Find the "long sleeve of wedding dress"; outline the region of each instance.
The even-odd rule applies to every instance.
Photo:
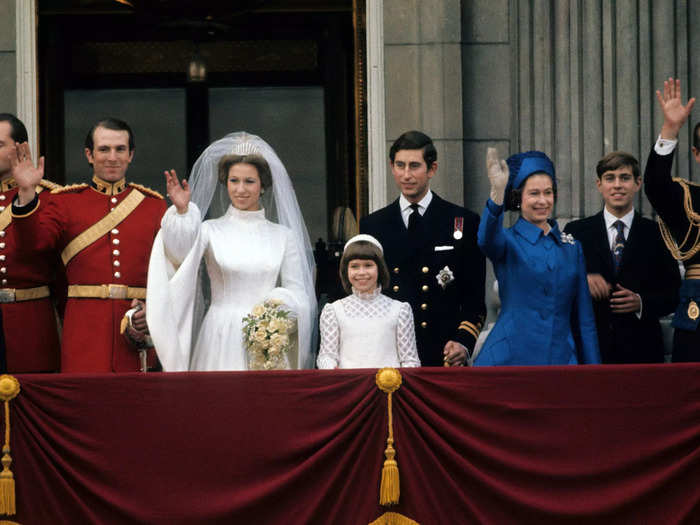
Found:
[[[201,217],[200,212],[195,203],[189,203],[186,214],[179,214],[174,206],[170,207],[163,216],[161,223],[162,238],[166,256],[172,262],[175,267],[179,267],[194,245],[196,239],[201,227]]]
[[[165,371],[189,371],[192,342],[192,323],[196,290],[197,273],[205,244],[202,234],[199,210],[194,203],[189,203],[187,214],[179,215],[174,206],[170,207],[162,219],[161,228],[154,242],[149,263],[147,295],[147,322],[158,356]]]
[[[311,348],[311,332],[313,324],[311,317],[310,300],[315,299],[306,297],[301,260],[301,253],[290,230],[284,227],[285,237],[285,246],[280,271],[279,286],[267,293],[265,299],[273,298],[281,300],[291,311],[297,322],[298,341],[295,348],[290,349],[289,361],[292,368],[313,368],[313,358]]]

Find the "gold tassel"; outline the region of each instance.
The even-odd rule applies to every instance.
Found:
[[[0,514],[13,515],[16,513],[15,487],[15,482],[13,474],[10,468],[12,461],[10,453],[10,420],[9,401],[18,395],[20,391],[20,385],[16,378],[10,375],[2,375],[0,378],[0,400],[4,401],[5,423],[5,437],[3,449],[3,455],[1,461],[3,468],[0,474]]]
[[[386,460],[384,462],[381,475],[380,492],[380,504],[386,506],[398,504],[400,495],[400,479],[399,475],[398,464],[395,458],[396,452],[394,448],[392,402],[392,393],[399,389],[401,385],[402,379],[399,371],[393,368],[382,368],[377,372],[376,379],[376,383],[379,389],[388,394],[388,430],[387,447],[385,451]]]
[[[380,504],[384,506],[393,505],[398,503],[400,494],[400,485],[398,464],[395,458],[395,450],[393,446],[392,395],[389,391],[388,396],[389,430],[389,436],[387,440],[387,447],[385,451],[386,460],[384,462],[381,475],[380,494]]]
[[[386,512],[381,516],[374,521],[368,525],[419,525],[419,523],[409,518],[398,513],[390,512]]]
[[[0,474],[0,514],[13,515],[16,513],[15,493],[15,483],[12,471],[9,468],[12,461],[10,454],[10,448],[6,445],[3,449],[3,456],[1,461],[3,466],[3,470]],[[4,406],[8,407],[8,402],[6,401]]]

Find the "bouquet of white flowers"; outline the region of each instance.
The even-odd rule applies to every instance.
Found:
[[[282,308],[282,302],[275,299],[269,299],[255,306],[249,315],[243,318],[243,336],[248,355],[248,369],[255,370],[289,369],[288,351],[290,346],[289,333],[294,325],[294,320],[290,316],[290,312]]]

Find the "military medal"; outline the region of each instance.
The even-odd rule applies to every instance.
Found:
[[[455,217],[454,221],[454,225],[453,238],[456,240],[460,240],[463,236],[463,217]]]
[[[691,300],[688,306],[687,312],[688,318],[694,321],[698,319],[699,316],[700,318],[700,308],[699,308],[697,303],[693,300]]]

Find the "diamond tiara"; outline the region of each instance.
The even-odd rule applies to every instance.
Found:
[[[243,141],[238,143],[234,145],[232,149],[232,153],[237,155],[241,155],[260,154],[260,151],[257,146],[246,137]]]

